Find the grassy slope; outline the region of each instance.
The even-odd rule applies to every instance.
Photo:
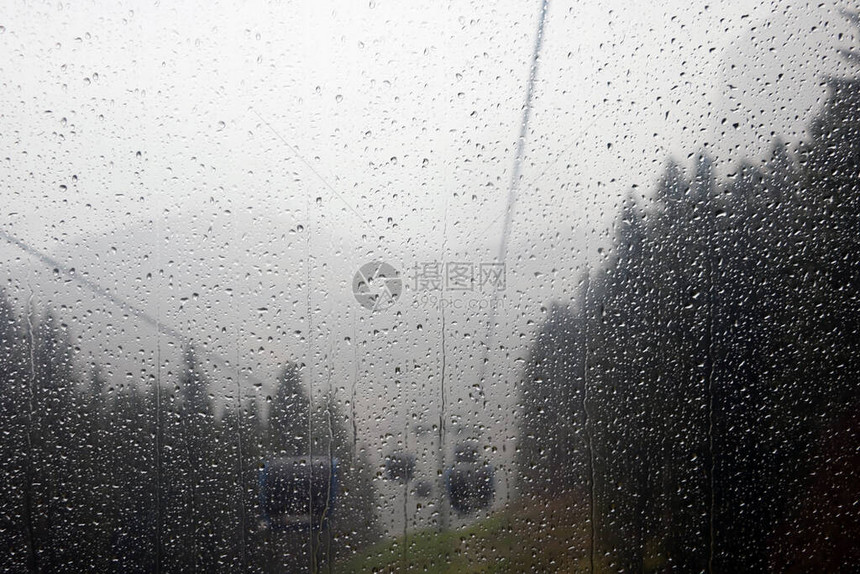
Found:
[[[547,504],[533,505],[518,504],[462,529],[442,532],[424,531],[409,534],[404,544],[403,538],[384,541],[335,568],[337,572],[415,572],[438,573],[514,572],[584,572],[590,570],[589,541],[585,507],[583,503],[575,504],[569,499],[559,499]]]

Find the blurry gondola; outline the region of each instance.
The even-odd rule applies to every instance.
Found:
[[[427,480],[421,480],[415,485],[414,492],[415,496],[419,498],[427,498],[432,495],[433,488],[432,483]]]
[[[444,476],[446,489],[453,509],[460,514],[465,514],[486,508],[491,504],[495,492],[494,469],[487,461],[479,461],[477,450],[468,446],[462,445],[456,449],[454,465],[445,471]]]
[[[385,477],[390,480],[402,483],[407,483],[413,478],[416,464],[416,458],[413,454],[401,452],[394,452],[385,457],[384,467],[385,471]]]
[[[326,527],[333,511],[337,495],[338,485],[338,460],[321,456],[310,457],[288,457],[275,459],[267,462],[261,472],[259,480],[261,508],[265,525],[274,530],[319,530]]]

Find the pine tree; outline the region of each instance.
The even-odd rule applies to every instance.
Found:
[[[309,429],[310,419],[310,400],[302,385],[299,367],[294,363],[288,363],[282,370],[278,379],[274,397],[271,402],[268,418],[270,447],[271,452],[277,456],[296,456],[309,453],[310,445]]]
[[[6,549],[0,558],[0,571],[21,571],[35,568],[32,534],[32,477],[28,464],[32,451],[29,443],[30,409],[30,372],[23,326],[19,317],[15,314],[4,290],[0,289],[0,461],[0,473],[4,477],[0,484],[0,547]]]
[[[77,381],[73,366],[72,351],[67,327],[48,311],[36,327],[32,350],[34,370],[34,414],[31,427],[33,448],[32,482],[33,502],[33,525],[40,570],[57,570],[73,560],[75,549],[74,513],[68,501],[75,497],[75,483],[71,456],[77,439],[73,430]]]
[[[520,470],[519,492],[530,497],[550,493],[557,496],[581,487],[585,474],[585,440],[582,409],[583,361],[582,323],[571,310],[555,303],[550,308],[532,349],[520,391],[519,436],[517,451],[517,463]]]

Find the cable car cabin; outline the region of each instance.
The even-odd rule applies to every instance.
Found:
[[[416,461],[416,456],[410,453],[396,452],[388,455],[385,459],[385,475],[388,480],[404,483],[409,482],[414,476]]]
[[[494,497],[495,488],[493,467],[487,462],[479,462],[477,452],[467,447],[462,447],[457,450],[454,465],[445,471],[444,477],[446,489],[453,509],[460,514],[466,514],[489,507]]]
[[[267,462],[261,472],[259,480],[261,505],[264,523],[274,530],[320,530],[325,528],[334,508],[338,487],[338,460],[321,456],[279,458]]]
[[[416,484],[414,491],[415,495],[419,498],[427,498],[431,496],[433,490],[433,486],[431,482],[427,480],[421,480]]]

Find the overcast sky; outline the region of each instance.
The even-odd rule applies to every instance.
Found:
[[[445,209],[472,208],[447,229],[454,244],[481,230],[486,219],[502,211],[532,51],[539,2],[433,3],[374,1],[248,4],[240,8],[219,3],[172,3],[16,6],[4,13],[2,80],[3,185],[12,198],[2,213],[4,227],[51,250],[48,236],[129,225],[171,212],[188,214],[213,195],[255,213],[284,217],[304,213],[306,195],[322,196],[321,214],[338,219],[340,233],[359,243],[357,213],[394,244],[437,227]],[[703,145],[722,152],[720,121],[731,109],[751,110],[739,127],[744,155],[761,151],[757,123],[794,135],[822,93],[814,86],[847,25],[835,10],[804,2],[651,2],[611,1],[550,3],[524,171],[525,193],[559,201],[560,182],[583,189],[566,193],[565,218],[589,201],[623,193],[634,183],[646,187],[668,154],[681,155]],[[540,202],[525,199],[519,228],[547,224]],[[320,184],[280,137],[312,164],[345,201]],[[382,247],[373,236],[367,248]]]

